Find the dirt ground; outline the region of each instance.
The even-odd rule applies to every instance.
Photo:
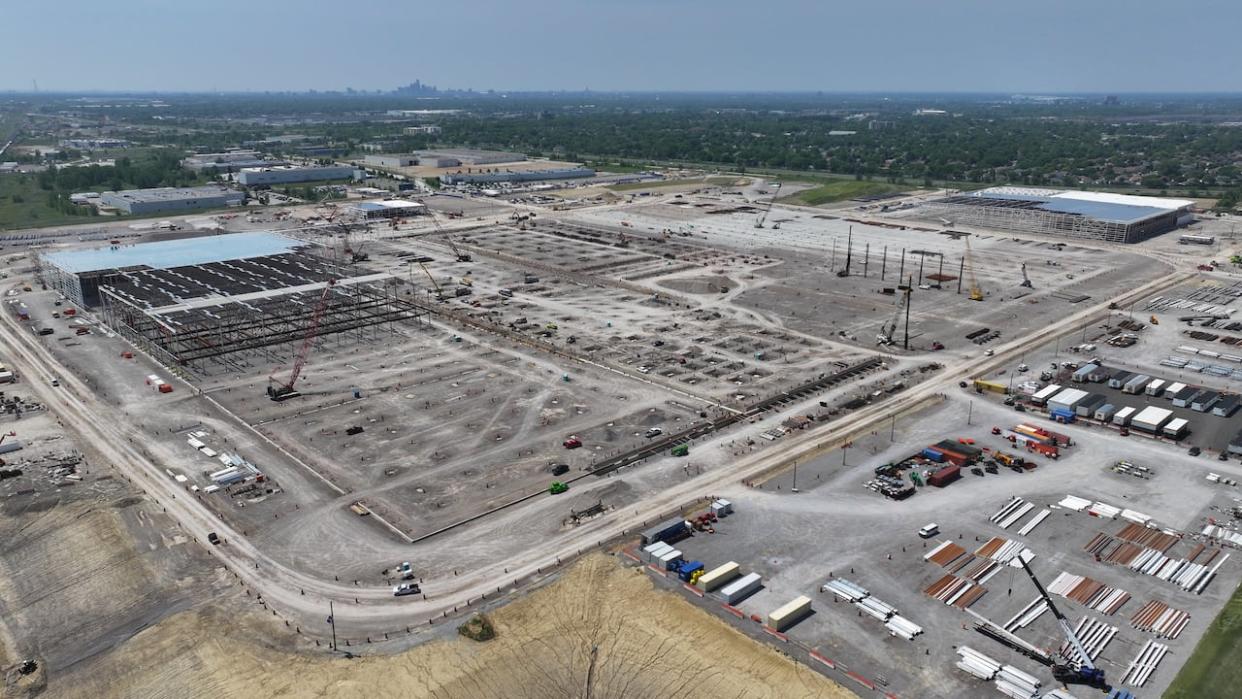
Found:
[[[48,688],[59,697],[240,697],[263,696],[306,697],[552,698],[557,697],[796,697],[843,698],[855,696],[817,673],[757,644],[670,593],[656,592],[644,572],[623,567],[602,553],[580,561],[559,581],[495,612],[491,617],[499,636],[483,644],[462,638],[426,644],[399,655],[348,659],[290,653],[265,645],[236,618],[224,619],[208,610],[191,611],[170,618],[137,635],[114,652],[56,678]]]

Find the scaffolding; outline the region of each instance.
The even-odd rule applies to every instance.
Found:
[[[1164,212],[1137,221],[1124,223],[1104,220],[1080,214],[1049,211],[1035,207],[1044,202],[1015,199],[994,199],[976,196],[951,196],[924,204],[917,215],[928,220],[939,221],[948,225],[967,225],[997,230],[1040,234],[1117,243],[1137,243],[1177,228],[1179,213],[1175,211]]]

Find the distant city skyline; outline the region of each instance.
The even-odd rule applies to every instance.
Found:
[[[950,92],[1029,93],[1242,92],[1241,52],[1232,33],[1242,19],[1242,4],[1215,0],[1194,0],[1174,7],[1145,0],[1052,0],[1025,4],[967,0],[890,0],[845,4],[798,0],[775,0],[761,5],[737,0],[534,0],[523,4],[492,0],[437,4],[381,2],[344,6],[319,0],[251,2],[178,3],[144,0],[38,2],[18,0],[6,9],[6,40],[0,44],[0,90],[59,92],[223,92],[389,90],[418,79],[445,89],[517,91],[681,92]]]

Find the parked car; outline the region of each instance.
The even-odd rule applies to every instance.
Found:
[[[207,538],[209,542],[213,545],[219,545],[221,541],[217,533],[212,532],[209,533]]]
[[[408,595],[419,594],[421,590],[418,584],[412,583],[403,583],[393,588],[393,595],[398,597]]]
[[[583,446],[581,440],[576,437],[571,436],[563,442],[563,446],[568,449],[573,449],[578,448]]]
[[[653,438],[663,434],[663,430],[658,427],[653,427],[646,431],[645,436],[648,438]]]
[[[1201,452],[1201,448],[1197,446],[1193,446],[1189,448],[1188,453],[1191,456],[1199,456]]]

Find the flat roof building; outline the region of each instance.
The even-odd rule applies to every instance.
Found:
[[[527,160],[527,156],[521,153],[498,151],[467,149],[437,149],[433,151],[421,151],[417,153],[420,164],[437,167],[480,166],[492,164],[522,162]]]
[[[353,209],[368,220],[398,218],[427,214],[427,207],[422,203],[405,200],[391,199],[386,200],[362,202],[355,205]]]
[[[1136,243],[1172,230],[1193,220],[1193,200],[1022,187],[993,187],[978,191],[951,196],[929,202],[923,208],[930,218],[945,219],[957,223],[1006,230],[1056,235],[1121,243]]]
[[[41,256],[40,264],[44,279],[48,285],[78,305],[85,307],[97,305],[99,301],[98,289],[100,282],[123,272],[169,269],[175,267],[200,265],[227,260],[245,259],[287,253],[306,245],[297,240],[269,232],[247,232],[127,245],[121,245],[47,253]]]
[[[348,166],[303,166],[286,165],[279,166],[256,168],[247,168],[240,170],[237,177],[239,183],[248,186],[298,183],[302,182],[347,179],[352,178],[354,170]]]
[[[258,151],[248,150],[239,150],[216,153],[207,153],[195,154],[188,156],[181,161],[181,166],[195,172],[235,172],[244,168],[284,165],[284,161],[272,160],[266,160]]]
[[[480,184],[510,182],[520,182],[567,179],[592,177],[597,173],[591,168],[559,168],[557,169],[483,172],[473,173],[454,173],[441,176],[441,181],[446,184]]]
[[[170,212],[176,212],[228,207],[241,204],[244,199],[243,193],[216,186],[177,188],[172,187],[102,192],[100,196],[100,204],[118,209],[126,214],[135,215]]]
[[[406,155],[400,154],[382,154],[380,155],[366,155],[364,158],[364,164],[382,167],[411,167],[419,164],[419,156],[411,154]]]

